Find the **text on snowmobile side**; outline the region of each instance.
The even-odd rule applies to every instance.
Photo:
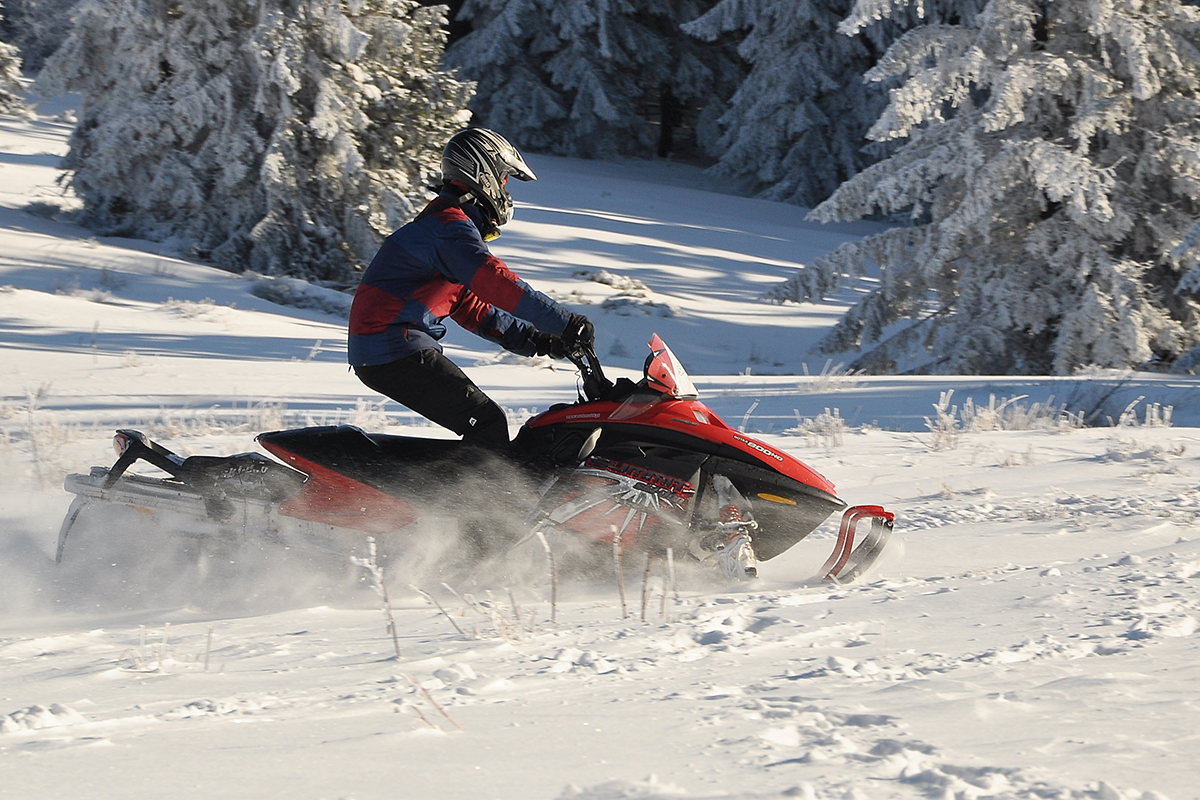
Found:
[[[784,461],[783,457],[775,453],[769,449],[761,445],[754,441],[738,435],[734,434],[734,438],[744,443],[750,447],[760,452],[781,462]]]

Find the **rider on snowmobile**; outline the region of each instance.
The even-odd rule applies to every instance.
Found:
[[[521,355],[549,355],[556,358],[594,344],[593,323],[530,287],[488,250],[487,243],[500,235],[499,227],[512,220],[513,201],[505,186],[509,176],[529,182],[537,179],[514,146],[493,131],[473,126],[454,135],[443,151],[440,193],[416,218],[387,237],[364,274],[353,301],[349,323],[348,360],[362,383],[474,442],[488,446],[506,446],[510,440],[504,411],[444,355],[439,340],[447,333],[443,321],[448,316],[464,328]]]

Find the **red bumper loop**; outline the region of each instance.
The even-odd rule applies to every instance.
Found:
[[[872,565],[881,553],[894,528],[895,514],[877,505],[858,505],[846,509],[842,518],[837,539],[833,551],[818,573],[823,579],[838,583],[846,583],[860,576]],[[858,523],[864,519],[871,519],[871,529],[861,540],[856,549],[855,544]]]

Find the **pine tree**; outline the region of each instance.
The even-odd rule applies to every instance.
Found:
[[[25,102],[19,93],[22,88],[20,83],[21,61],[16,48],[0,41],[0,114],[23,115],[28,112]]]
[[[673,139],[675,131],[691,126],[703,106],[732,91],[740,77],[739,65],[728,47],[703,43],[685,35],[678,26],[702,14],[715,0],[467,0],[460,15],[471,21],[473,30],[447,51],[446,65],[459,68],[465,77],[478,82],[478,92],[471,107],[479,123],[503,133],[521,147],[573,156],[593,157],[666,155],[690,145]]]
[[[826,353],[870,347],[853,365],[859,369],[983,373],[1070,373],[1084,366],[1164,368],[1193,362],[1200,336],[1198,252],[1200,191],[1200,9],[1179,0],[1143,0],[1137,4],[1105,0],[990,0],[981,13],[965,24],[916,27],[893,44],[868,79],[905,78],[868,136],[879,141],[906,139],[895,154],[852,178],[812,213],[822,221],[857,219],[872,213],[907,213],[913,223],[842,247],[794,281],[798,297],[827,293],[843,272],[859,273],[872,261],[882,269],[880,285],[850,311],[821,345]],[[907,0],[860,0],[841,28],[854,33]]]
[[[702,17],[683,26],[686,32],[708,41],[739,40],[738,53],[752,68],[718,119],[708,121],[718,132],[709,150],[719,160],[712,171],[733,181],[745,192],[769,199],[811,206],[827,198],[838,185],[887,154],[888,146],[868,141],[865,134],[886,106],[887,90],[895,81],[867,82],[863,76],[904,29],[918,25],[943,24],[977,12],[983,0],[925,0],[916,7],[888,7],[889,19],[854,37],[838,33],[839,22],[850,12],[853,0],[722,0]]]
[[[719,134],[712,151],[719,159],[712,171],[734,181],[748,192],[769,199],[812,206],[829,196],[838,185],[878,158],[866,149],[865,133],[884,108],[886,93],[880,85],[864,82],[863,76],[883,50],[869,37],[850,37],[837,34],[837,24],[850,11],[851,0],[723,0],[683,30],[708,42],[742,34],[737,52],[752,68],[729,102],[727,109],[715,122]]]
[[[410,0],[262,0],[256,3],[220,0],[84,0],[71,35],[47,63],[34,88],[51,93],[77,90],[85,97],[67,161],[74,187],[85,203],[83,224],[106,233],[175,241],[190,247],[192,254],[230,268],[341,281],[351,280],[354,268],[370,259],[382,237],[411,217],[425,201],[426,185],[440,174],[440,151],[446,140],[466,123],[471,87],[438,70],[445,38],[442,8],[422,8]]]
[[[0,40],[0,114],[27,114],[27,106],[19,93],[22,88],[20,83],[21,71],[21,62],[17,48]],[[0,14],[4,14],[4,7],[0,3]]]
[[[17,47],[22,55],[24,68],[31,75],[39,72],[46,58],[62,44],[70,29],[73,10],[80,0],[6,0],[3,23],[0,27],[4,40]]]

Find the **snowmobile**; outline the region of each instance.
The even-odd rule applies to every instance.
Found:
[[[837,511],[844,511],[836,543],[818,576],[833,582],[849,582],[864,573],[880,555],[894,526],[894,515],[877,505],[847,506],[827,479],[797,459],[730,427],[698,399],[697,389],[667,345],[655,333],[640,381],[608,381],[593,348],[567,355],[580,373],[581,394],[575,403],[555,405],[525,422],[508,451],[501,452],[458,440],[368,433],[349,424],[266,432],[255,438],[274,459],[259,453],[181,457],[136,430],[116,431],[116,463],[66,477],[65,488],[76,495],[59,532],[56,560],[62,562],[75,525],[97,504],[123,506],[160,521],[157,527],[210,542],[248,541],[315,548],[347,558],[363,555],[367,539],[398,559],[422,537],[446,535],[444,520],[455,519],[463,544],[458,555],[474,562],[510,553],[534,539],[544,548],[574,553],[579,568],[631,550],[708,562],[731,579],[756,577],[759,565],[791,548]],[[141,461],[166,474],[154,476],[129,471]]]

